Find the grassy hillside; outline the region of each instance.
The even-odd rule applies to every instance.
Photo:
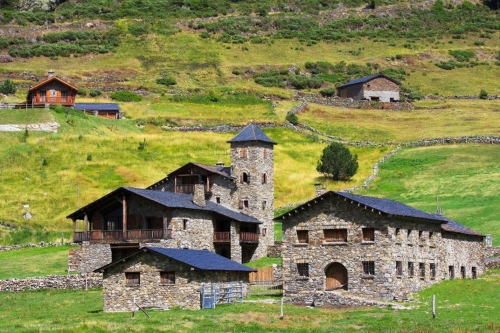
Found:
[[[264,331],[283,332],[358,332],[470,332],[474,331],[487,332],[497,332],[500,327],[497,309],[500,305],[500,298],[491,296],[500,293],[500,282],[498,269],[480,279],[474,280],[458,280],[445,281],[415,295],[415,301],[409,304],[411,308],[403,310],[390,308],[361,308],[333,309],[301,307],[286,304],[284,308],[284,319],[279,321],[280,307],[278,303],[241,303],[234,305],[222,305],[214,309],[195,311],[172,309],[168,311],[157,311],[147,310],[152,318],[148,318],[142,313],[138,313],[133,317],[128,313],[102,313],[102,290],[78,291],[58,291],[46,290],[34,292],[0,293],[0,332],[20,331],[71,332],[114,332],[119,331],[148,332],[159,330],[181,332],[203,331],[208,332],[260,332]],[[437,318],[432,320],[431,305],[432,294],[436,296],[437,304]]]

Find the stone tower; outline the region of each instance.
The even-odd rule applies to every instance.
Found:
[[[276,143],[264,134],[254,123],[250,123],[235,137],[229,141],[231,152],[231,173],[236,179],[237,194],[233,196],[233,205],[243,213],[256,218],[263,223],[257,229],[248,231],[259,232],[259,242],[257,246],[250,244],[242,247],[242,255],[244,262],[249,259],[254,260],[267,255],[267,247],[274,244],[274,225],[273,221],[274,213],[274,146]]]

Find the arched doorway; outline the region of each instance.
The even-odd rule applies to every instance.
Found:
[[[348,278],[347,269],[341,264],[336,262],[327,266],[325,270],[326,280],[326,286],[325,290],[332,290],[339,289],[348,290]]]

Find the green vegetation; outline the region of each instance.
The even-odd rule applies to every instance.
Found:
[[[120,90],[122,91],[117,91],[110,94],[110,97],[114,100],[121,102],[138,102],[142,100],[142,99],[141,95],[139,95],[128,90]]]
[[[29,277],[53,275],[66,275],[68,266],[68,251],[74,247],[64,246],[36,248],[26,248],[24,249],[0,252],[0,265],[2,269],[0,272],[0,279],[6,279],[15,278],[20,279]]]
[[[13,82],[10,80],[8,79],[4,81],[2,82],[4,83],[0,84],[0,93],[2,93],[6,95],[11,95],[15,94],[17,89]]]
[[[0,124],[25,124],[40,123],[51,122],[55,120],[54,116],[49,112],[45,110],[41,109],[17,109],[13,110],[9,109],[0,109]]]
[[[415,295],[415,301],[409,304],[400,303],[396,305],[410,305],[412,309],[376,308],[353,308],[343,309],[309,308],[285,304],[283,321],[279,319],[280,307],[279,303],[241,303],[234,305],[221,305],[214,309],[193,311],[174,308],[167,311],[148,310],[151,319],[138,311],[133,318],[130,313],[102,313],[102,290],[79,291],[59,291],[45,290],[33,292],[0,293],[0,311],[3,320],[0,321],[0,331],[5,331],[84,332],[110,332],[122,331],[149,332],[159,330],[181,332],[203,331],[208,332],[260,332],[264,331],[283,332],[350,332],[354,331],[389,332],[405,331],[410,332],[463,332],[467,331],[496,332],[500,329],[500,323],[497,310],[500,305],[500,298],[491,296],[500,293],[499,269],[477,280],[459,280],[445,281]],[[431,303],[432,295],[436,295],[437,305],[437,318],[432,320]]]
[[[331,177],[334,181],[343,180],[349,180],[357,171],[359,166],[357,160],[357,155],[351,153],[347,147],[337,142],[333,142],[323,149],[323,153],[318,161],[316,169],[319,172],[323,173],[325,177]]]
[[[254,268],[270,267],[274,264],[277,265],[281,265],[282,261],[281,258],[276,258],[264,257],[262,258],[245,264],[246,266]]]

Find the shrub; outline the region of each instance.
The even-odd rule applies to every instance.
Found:
[[[325,89],[324,89],[320,91],[320,94],[324,97],[331,97],[335,95],[336,94],[336,90],[334,88],[330,87]]]
[[[17,89],[15,85],[11,80],[7,79],[0,85],[0,92],[6,95],[14,95]]]
[[[91,89],[89,92],[89,96],[94,97],[100,96],[103,93],[99,90],[95,89]]]
[[[124,90],[120,91],[116,91],[109,95],[114,100],[122,102],[137,102],[142,100],[142,96],[139,95],[132,92],[128,90]]]
[[[297,125],[299,122],[298,118],[296,114],[292,112],[291,112],[287,114],[286,119],[288,121],[292,124],[295,125]]]
[[[325,177],[330,177],[334,180],[348,180],[357,172],[358,168],[357,155],[350,152],[348,148],[341,144],[336,142],[333,142],[325,148],[321,157],[317,165],[317,171],[323,173]]]
[[[176,80],[170,77],[161,77],[163,78],[156,79],[156,83],[168,86],[175,85],[177,84]]]
[[[476,55],[474,51],[462,50],[449,50],[449,54],[459,62],[465,62],[470,60],[470,59],[475,57]]]
[[[488,95],[487,91],[486,91],[483,89],[480,90],[479,98],[482,99],[488,99]]]

